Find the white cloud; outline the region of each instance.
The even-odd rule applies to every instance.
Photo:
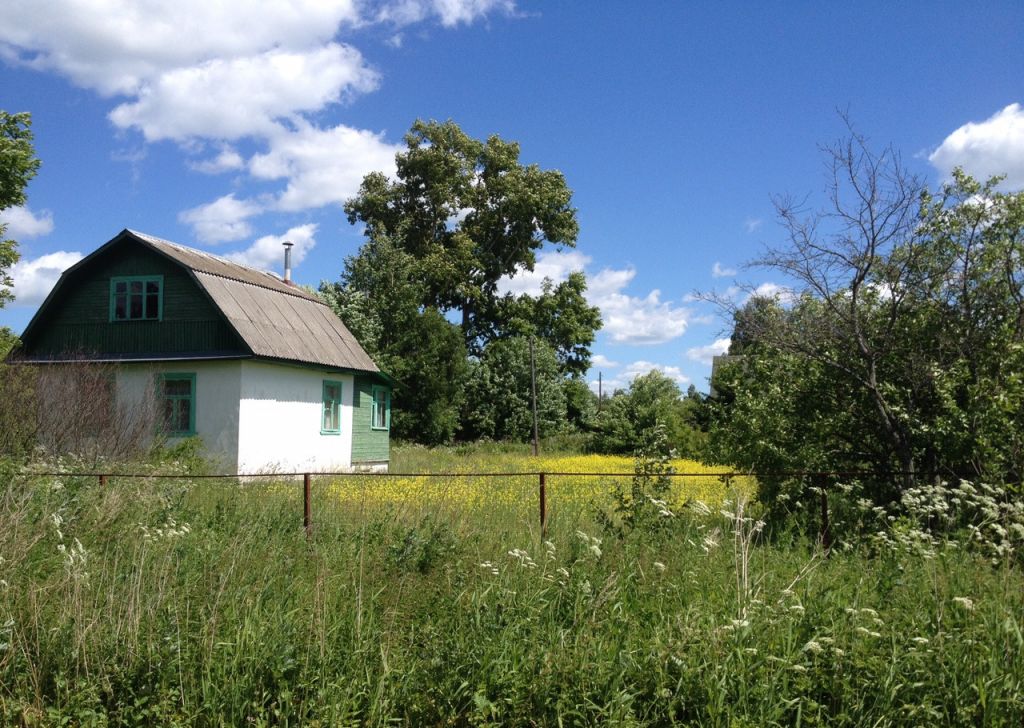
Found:
[[[660,344],[681,336],[687,328],[688,310],[660,300],[660,290],[655,289],[642,298],[626,294],[622,290],[635,278],[636,271],[632,268],[620,270],[605,269],[588,280],[587,300],[593,305],[597,305],[601,311],[603,324],[602,331],[606,332],[614,343],[633,344]]]
[[[341,202],[355,194],[364,174],[376,170],[392,173],[397,146],[384,141],[383,134],[342,125],[320,129],[310,117],[355,95],[376,90],[381,80],[357,49],[336,39],[342,33],[377,21],[402,26],[431,19],[448,28],[474,22],[493,13],[515,11],[513,0],[401,0],[378,2],[359,0],[263,0],[243,6],[223,0],[146,1],[130,0],[6,0],[0,4],[0,57],[9,62],[59,74],[102,95],[123,97],[108,115],[117,128],[138,130],[147,141],[173,139],[188,151],[203,142],[222,143],[221,152],[213,159],[185,162],[195,171],[212,174],[242,169],[257,180],[285,180],[273,203],[263,207],[292,212]],[[200,239],[209,242],[240,239],[252,233],[246,219],[257,213],[253,206],[230,195],[182,213],[182,220],[194,226]],[[227,143],[248,138],[264,151],[246,161]],[[401,31],[395,27],[392,45],[401,44]]]
[[[194,170],[206,174],[218,174],[230,171],[241,169],[245,167],[245,161],[242,157],[236,150],[229,146],[224,146],[215,157],[197,162],[190,162],[189,167]]]
[[[356,194],[365,174],[376,170],[391,175],[395,170],[394,156],[400,147],[384,142],[381,135],[341,125],[326,130],[304,123],[294,132],[281,131],[270,138],[270,149],[267,153],[255,155],[250,161],[249,168],[253,176],[262,179],[288,178],[287,186],[278,197],[275,205],[279,210],[293,211],[342,202]]]
[[[133,0],[7,0],[0,4],[0,44],[6,46],[6,55],[40,70],[52,70],[66,76],[79,86],[94,89],[105,95],[136,94],[146,82],[153,81],[165,73],[202,64],[213,59],[241,58],[276,49],[307,49],[327,43],[342,26],[359,23],[357,4],[352,0],[268,0],[244,5],[216,0],[176,0],[172,2],[140,2]]]
[[[589,304],[600,308],[603,325],[601,330],[609,335],[612,342],[624,344],[661,344],[682,335],[687,327],[688,310],[662,301],[660,290],[651,290],[645,297],[631,296],[623,291],[637,275],[633,268],[613,269],[606,268],[593,275],[587,274],[587,290],[585,296]],[[499,292],[504,293],[538,295],[541,291],[541,284],[545,277],[557,284],[565,280],[572,271],[584,271],[591,261],[591,257],[576,249],[545,252],[538,256],[534,271],[521,271],[513,277],[503,277],[498,284]]]
[[[64,270],[81,260],[83,256],[78,252],[58,251],[30,260],[21,260],[11,267],[10,272],[13,282],[14,304],[21,306],[34,306],[40,304],[50,292]]]
[[[713,266],[712,271],[712,277],[717,278],[734,276],[738,273],[736,269],[723,267],[720,262],[716,261]]]
[[[26,206],[17,206],[0,211],[0,224],[7,224],[7,235],[16,240],[38,237],[49,234],[54,228],[52,213],[46,210],[42,211],[38,215],[34,213]]]
[[[111,121],[121,128],[138,128],[148,140],[206,138],[233,140],[248,136],[270,136],[275,130],[278,119],[300,112],[311,112],[340,101],[345,94],[373,91],[379,82],[378,75],[366,66],[360,53],[352,47],[331,43],[319,48],[298,52],[277,49],[256,55],[225,59],[216,58],[197,65],[167,71],[151,82],[143,83],[137,91],[137,101],[118,105],[110,114]]]
[[[744,227],[747,233],[753,233],[762,227],[763,223],[763,219],[759,218],[748,218],[744,223]]]
[[[227,259],[258,269],[274,271],[283,271],[284,255],[283,243],[288,240],[294,244],[291,257],[293,270],[299,265],[316,243],[315,236],[319,225],[311,223],[291,228],[281,236],[269,235],[259,238],[247,249],[226,254]]]
[[[183,211],[178,216],[180,222],[190,225],[198,239],[206,243],[217,243],[241,239],[250,235],[252,230],[247,220],[263,211],[261,206],[249,200],[238,200],[232,192],[212,202]]]
[[[688,349],[686,353],[688,358],[694,361],[707,365],[711,365],[714,356],[724,354],[728,351],[731,341],[729,337],[716,339],[712,344]]]
[[[395,0],[386,3],[377,11],[376,20],[402,26],[423,21],[429,17],[436,17],[443,27],[452,27],[462,24],[469,24],[494,11],[500,11],[510,15],[515,9],[515,3],[511,0]]]
[[[765,282],[755,288],[747,299],[755,296],[761,298],[773,298],[783,303],[792,302],[796,296],[790,288],[771,282]]]
[[[682,371],[679,367],[661,364],[639,359],[629,364],[614,378],[605,378],[602,382],[603,390],[607,395],[618,389],[626,389],[635,378],[648,374],[653,370],[657,370],[671,379],[681,388],[685,387],[690,383],[690,379]],[[588,382],[592,390],[596,393],[598,386],[598,380],[594,379]]]
[[[954,167],[960,166],[973,176],[983,179],[996,175],[1006,175],[1005,186],[1012,189],[1024,188],[1024,110],[1019,103],[1012,103],[983,122],[969,122],[952,132],[927,159],[945,176],[949,177]]]
[[[526,294],[537,297],[542,291],[542,282],[546,278],[557,284],[566,280],[571,272],[583,271],[592,259],[578,250],[547,251],[538,255],[533,271],[521,270],[512,277],[503,277],[498,282],[499,293]]]
[[[591,359],[591,368],[617,368],[621,366],[619,362],[613,361],[601,354],[594,354]]]

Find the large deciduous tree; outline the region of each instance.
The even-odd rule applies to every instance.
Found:
[[[420,304],[445,312],[455,310],[461,313],[461,328],[470,352],[479,353],[495,323],[485,318],[493,308],[499,279],[522,269],[533,270],[537,251],[547,243],[573,247],[578,233],[575,210],[571,205],[571,193],[561,172],[519,162],[519,145],[492,135],[485,143],[467,136],[454,122],[416,121],[405,138],[407,149],[396,156],[397,180],[378,172],[365,176],[357,196],[344,206],[351,224],[364,223],[369,241],[387,237],[414,260],[417,280],[422,283]]]
[[[0,110],[0,211],[25,204],[25,189],[29,181],[35,176],[40,163],[35,154],[32,142],[31,119],[28,113],[10,113]],[[18,261],[17,242],[6,238],[6,224],[0,224],[0,307],[13,298],[10,288],[13,282],[10,276],[10,268]]]

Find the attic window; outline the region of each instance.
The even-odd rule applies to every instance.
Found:
[[[162,320],[163,288],[163,276],[137,276],[135,277],[112,277],[110,284],[110,321]]]

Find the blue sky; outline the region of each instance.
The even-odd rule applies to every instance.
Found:
[[[16,302],[0,311],[0,324],[21,331],[62,269],[128,227],[279,271],[283,238],[296,241],[296,280],[310,284],[335,279],[362,240],[340,209],[367,171],[390,168],[403,134],[415,119],[452,119],[477,138],[495,134],[521,143],[523,161],[561,170],[573,191],[581,228],[577,249],[542,255],[536,272],[508,282],[511,290],[532,290],[544,274],[556,279],[583,268],[606,323],[595,346],[595,368],[611,388],[654,366],[705,391],[711,353],[725,346],[725,323],[692,292],[729,289],[738,282],[767,290],[786,283],[764,271],[742,269],[765,243],[780,242],[771,196],[788,192],[818,203],[825,184],[820,146],[844,134],[839,108],[878,146],[894,144],[910,168],[938,184],[956,164],[977,175],[1008,174],[1007,188],[1024,188],[1024,43],[1024,3],[836,3],[540,2],[501,0],[283,0],[241,4],[211,0],[137,3],[132,0],[6,0],[0,7],[0,109],[31,112],[42,169],[30,186],[28,207],[2,213],[24,256],[14,270]]]

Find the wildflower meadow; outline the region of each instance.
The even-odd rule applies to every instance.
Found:
[[[974,535],[923,538],[915,525],[865,510],[866,537],[842,540],[827,554],[813,533],[777,530],[762,520],[753,481],[725,481],[719,469],[674,462],[707,478],[660,479],[657,472],[619,478],[599,473],[635,472],[632,460],[565,455],[537,459],[518,453],[398,449],[394,469],[424,477],[369,477],[314,481],[314,529],[303,531],[300,483],[269,478],[254,483],[208,479],[95,479],[5,472],[0,496],[0,722],[10,725],[879,725],[1024,725],[1024,584],[1013,540],[1000,551],[986,548]],[[549,528],[542,534],[535,507],[537,472],[599,474],[551,477]],[[190,473],[187,464],[163,463],[152,472]],[[927,493],[917,493],[922,515],[936,511]],[[429,474],[459,470],[461,477],[431,478]],[[469,475],[520,472],[504,479]]]

